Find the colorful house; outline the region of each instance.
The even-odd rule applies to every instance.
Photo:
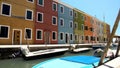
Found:
[[[77,9],[74,9],[74,43],[84,43],[84,17],[83,19],[84,15],[83,17],[84,14],[85,13]]]
[[[84,14],[84,20],[85,18],[84,25],[84,31],[85,41],[83,42],[88,43],[92,43],[93,41],[93,24],[92,26],[93,23],[91,21],[92,17],[89,15],[88,14]]]
[[[106,42],[107,42],[107,25],[104,21],[103,23],[103,27],[104,25],[103,30],[103,38],[104,36],[103,41]]]
[[[99,27],[100,23],[99,21],[95,16],[94,18],[94,22],[93,26],[94,30],[93,35],[95,39],[94,43],[95,41],[95,43],[99,43],[99,37],[100,29],[100,25]]]
[[[73,35],[74,37],[73,32],[73,8],[70,6],[64,3],[60,2],[59,1],[58,8],[58,43],[61,44],[69,43],[73,43]]]
[[[34,19],[35,21],[34,17],[35,19],[34,13],[35,9],[34,11],[35,5],[34,7],[35,3],[35,0],[14,0],[16,1],[12,0],[3,0],[1,1],[0,2],[0,7],[1,5],[0,10],[1,8],[0,13],[0,44],[11,44],[15,45],[24,44],[33,44],[34,40],[33,38],[34,38],[33,32],[34,30],[33,31],[34,25]]]
[[[78,9],[74,8],[69,5],[62,2],[58,0],[14,0],[16,1],[10,0],[0,0],[0,45],[12,45],[32,44],[63,44],[82,43],[100,43],[107,42],[108,39],[110,35],[110,25],[107,24],[88,14]]]
[[[103,22],[99,21],[100,26],[99,24],[100,28],[99,33],[99,42],[101,43],[105,42],[102,40],[104,40],[104,36],[103,32],[104,34],[103,28],[104,30],[104,26]]]
[[[35,34],[34,32],[35,36],[34,40],[35,44],[54,44],[58,43],[58,8],[57,10],[58,3],[54,0],[37,0],[36,6],[36,10],[35,17],[36,18],[35,23]]]

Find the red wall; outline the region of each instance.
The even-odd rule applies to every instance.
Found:
[[[44,0],[44,7],[37,5],[37,2],[36,5],[36,14],[35,12],[36,17],[35,15],[36,19],[37,19],[37,12],[39,12],[43,13],[43,23],[38,23],[40,22],[35,21],[35,44],[44,44],[45,43],[44,39],[45,40],[44,36],[44,32],[49,32],[50,34],[49,38],[50,36],[50,44],[51,44],[55,43],[54,44],[58,43],[58,40],[52,41],[52,31],[54,31],[58,32],[58,25],[52,25],[52,16],[54,16],[58,17],[58,12],[57,11],[53,11],[52,8],[52,6],[53,0]],[[36,40],[36,29],[39,29],[43,30],[43,40]],[[39,0],[37,0],[37,1],[38,1]],[[57,35],[57,37],[58,37],[58,36]]]

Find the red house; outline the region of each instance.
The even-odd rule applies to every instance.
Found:
[[[58,43],[58,23],[57,25],[58,19],[57,21],[58,17],[57,19],[58,15],[58,14],[57,10],[58,12],[57,7],[58,3],[54,0],[37,0],[36,6],[35,10],[36,8],[36,13],[35,11],[36,16],[34,17],[36,17],[35,24],[35,32],[34,30],[35,34],[34,32],[35,35],[33,36],[37,37],[35,39],[35,44],[54,44]]]

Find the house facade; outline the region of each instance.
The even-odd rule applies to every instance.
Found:
[[[21,0],[23,1],[19,0],[14,1],[12,0],[3,0],[5,1],[0,1],[0,44],[11,44],[15,45],[24,44],[33,44],[33,40],[34,42],[33,37],[34,37],[33,32],[35,16],[34,15],[34,8],[35,0]]]
[[[58,3],[56,1],[52,0],[37,0],[36,4],[36,8],[35,19],[36,17],[35,24],[35,34],[34,32],[35,36],[34,40],[35,44],[54,44],[58,43],[58,8],[57,10]]]
[[[83,19],[84,15],[83,13],[85,13],[77,9],[74,9],[74,43],[79,43],[77,44],[84,43],[84,17]]]
[[[89,43],[102,43],[107,42],[110,36],[110,25],[102,21],[101,21],[95,17],[92,16],[80,10],[62,2],[58,0],[14,0],[16,1],[10,0],[1,0],[0,3],[0,45],[13,45],[32,44],[71,44],[76,43],[74,44]]]
[[[61,2],[58,4],[58,43],[60,44],[64,44],[73,43],[73,35],[74,37],[73,32],[73,11],[72,7],[65,4]]]
[[[92,43],[93,39],[93,24],[92,26],[93,22],[91,22],[92,17],[89,15],[88,14],[84,14],[84,20],[85,18],[84,25],[84,33],[85,39],[85,43]]]

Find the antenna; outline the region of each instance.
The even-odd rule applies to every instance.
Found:
[[[103,20],[105,23],[105,14],[103,14]]]

